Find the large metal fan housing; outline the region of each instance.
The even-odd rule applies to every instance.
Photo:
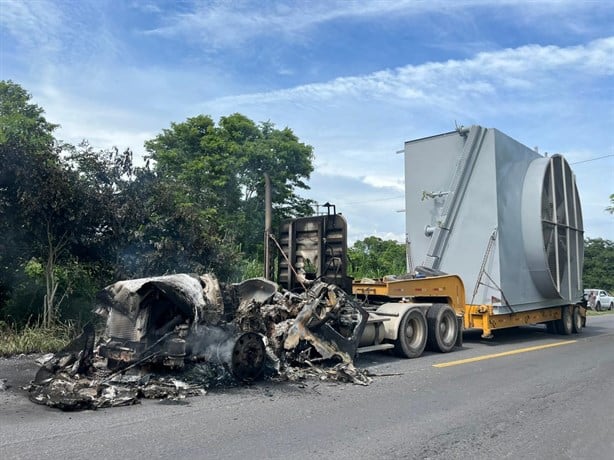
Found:
[[[543,156],[496,129],[474,126],[452,132],[405,142],[406,227],[409,245],[409,259],[414,267],[418,265],[461,276],[465,285],[467,304],[494,304],[495,313],[515,312],[574,303],[580,300],[582,295],[583,230],[580,200],[573,173],[569,165],[561,155]]]

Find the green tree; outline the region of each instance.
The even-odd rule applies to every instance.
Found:
[[[63,158],[75,149],[71,146],[56,142],[52,133],[57,126],[45,121],[42,108],[30,102],[31,96],[17,84],[4,81],[0,83],[0,163],[2,167],[0,177],[0,222],[2,237],[0,241],[0,286],[3,311],[9,303],[12,313],[19,315],[28,297],[40,300],[42,304],[41,320],[43,325],[49,326],[59,318],[59,306],[75,288],[78,277],[69,274],[83,273],[85,268],[79,259],[79,254],[87,254],[103,232],[104,225],[100,215],[102,199],[94,200],[87,176],[73,167]],[[41,299],[37,288],[39,276],[43,287]],[[15,289],[23,289],[24,293],[14,293]]]
[[[0,320],[9,318],[23,322],[41,317],[43,325],[50,325],[64,314],[74,318],[89,310],[89,300],[98,288],[116,279],[180,271],[215,271],[221,279],[229,279],[241,272],[255,273],[260,266],[263,231],[263,173],[268,172],[273,182],[273,199],[277,219],[311,213],[310,201],[300,197],[296,191],[308,188],[305,183],[313,169],[312,148],[300,142],[289,128],[278,130],[270,122],[258,124],[239,114],[222,117],[217,125],[210,117],[201,115],[172,125],[146,144],[149,156],[145,167],[134,167],[130,150],[95,150],[87,142],[74,146],[57,142],[54,136],[55,125],[45,121],[43,109],[31,102],[31,97],[20,85],[3,80],[0,84],[0,283]]]
[[[1,297],[6,301],[20,274],[20,269],[30,257],[38,255],[28,231],[33,227],[29,206],[38,204],[35,199],[41,194],[37,188],[46,182],[54,182],[57,178],[59,159],[58,151],[53,135],[56,125],[47,122],[40,107],[29,102],[31,97],[22,87],[10,81],[0,81],[0,163],[2,167],[0,172],[0,230],[2,237],[0,244],[1,288],[3,293]],[[54,240],[48,233],[47,246],[51,247],[50,258],[54,260],[53,254],[63,242]],[[35,222],[46,231],[51,222]],[[53,197],[49,197],[48,204],[53,207]]]
[[[298,189],[309,189],[305,182],[313,170],[313,158],[312,147],[299,142],[299,140],[288,127],[278,131],[271,122],[265,122],[258,126],[259,134],[243,155],[239,176],[240,187],[244,190],[241,210],[244,221],[239,237],[243,244],[245,252],[251,257],[262,261],[262,230],[264,226],[264,184],[263,177],[265,172],[269,174],[271,180],[273,211],[273,228],[278,227],[284,219],[312,215],[314,201],[300,197],[297,193]],[[228,118],[245,118],[236,114]]]
[[[67,254],[69,245],[78,234],[81,217],[84,216],[82,206],[84,202],[78,192],[76,175],[72,174],[59,164],[43,166],[42,174],[32,174],[29,183],[30,187],[23,190],[20,203],[24,227],[31,239],[31,246],[34,251],[44,262],[45,294],[43,300],[43,325],[49,327],[56,321],[63,296],[57,297],[59,287],[58,266]]]
[[[29,102],[30,96],[22,87],[10,81],[0,81],[0,235],[0,264],[2,299],[10,288],[15,261],[29,259],[28,247],[23,240],[22,222],[19,218],[20,202],[22,198],[24,185],[28,184],[32,172],[40,164],[52,164],[58,159],[54,147],[53,131],[57,126],[46,121],[41,108]]]
[[[386,275],[397,275],[406,273],[406,254],[404,245],[393,240],[383,240],[373,235],[362,240],[356,241],[351,248],[348,249],[348,256],[350,260],[350,266],[349,275],[357,279],[364,278],[380,278]]]
[[[609,205],[605,210],[611,214],[614,214],[614,194],[611,194],[609,198],[610,198],[610,207]]]
[[[144,219],[142,201],[144,197],[141,183],[137,184],[147,168],[135,168],[133,164],[133,154],[129,148],[121,152],[116,148],[105,150],[95,150],[84,140],[78,147],[71,147],[70,151],[65,157],[70,169],[78,173],[81,195],[88,206],[88,213],[95,218],[89,223],[92,227],[86,230],[81,239],[83,244],[73,249],[80,260],[98,263],[116,278],[122,275],[120,253],[138,231],[138,227]]]
[[[585,239],[583,274],[583,282],[584,288],[592,288],[605,289],[611,292],[614,291],[614,242],[598,238],[594,239]]]
[[[170,249],[167,260],[175,265],[215,270],[221,277],[230,277],[237,263],[237,250],[243,252],[248,258],[261,259],[264,220],[263,175],[268,171],[272,184],[272,199],[277,220],[300,214],[305,216],[311,212],[310,201],[297,195],[297,189],[307,189],[306,181],[313,169],[313,155],[311,147],[300,142],[289,128],[277,130],[271,122],[257,124],[239,113],[222,117],[217,126],[209,116],[200,115],[179,123],[174,123],[154,139],[146,143],[149,158],[154,161],[152,169],[156,179],[151,207],[157,211],[153,214],[157,219],[150,228],[162,249]]]

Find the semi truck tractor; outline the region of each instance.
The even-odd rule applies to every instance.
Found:
[[[541,155],[496,129],[471,126],[450,132],[406,142],[404,147],[407,250],[407,272],[375,280],[354,280],[347,276],[347,222],[334,206],[327,205],[327,214],[285,221],[279,232],[278,282],[287,289],[293,290],[315,280],[333,283],[362,300],[369,315],[356,352],[392,349],[404,358],[420,357],[426,346],[440,352],[449,352],[462,343],[463,330],[480,329],[484,338],[491,338],[495,330],[523,325],[544,323],[550,332],[564,335],[581,332],[586,323],[586,304],[582,302],[583,227],[580,201],[574,174],[562,155]]]

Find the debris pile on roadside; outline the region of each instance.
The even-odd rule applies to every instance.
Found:
[[[207,388],[233,385],[265,378],[293,381],[310,378],[368,385],[371,380],[367,372],[354,366],[353,359],[368,316],[357,301],[335,285],[315,281],[306,291],[299,294],[279,290],[275,283],[257,278],[234,284],[223,285],[211,274],[200,276],[178,274],[144,279],[121,281],[107,287],[99,294],[95,311],[106,321],[104,334],[97,338],[91,325],[63,351],[55,355],[46,355],[40,360],[41,367],[29,388],[31,401],[65,410],[93,409],[139,403],[140,398],[180,400],[188,396],[204,394]]]

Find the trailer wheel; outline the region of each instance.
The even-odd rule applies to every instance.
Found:
[[[400,323],[398,333],[398,337],[395,343],[395,353],[401,357],[410,358],[415,358],[421,355],[425,348],[427,340],[427,322],[424,313],[419,308],[411,308],[403,316]]]
[[[573,330],[573,317],[572,310],[570,306],[562,307],[562,318],[559,320],[557,320],[557,327],[559,334],[564,335],[570,335]]]
[[[572,317],[573,321],[573,332],[576,333],[581,333],[583,325],[583,319],[580,312],[580,308],[578,306],[574,306],[573,309]]]
[[[458,324],[454,310],[448,305],[434,305],[427,311],[428,335],[428,344],[431,349],[444,353],[450,352],[454,348],[458,332]]]

